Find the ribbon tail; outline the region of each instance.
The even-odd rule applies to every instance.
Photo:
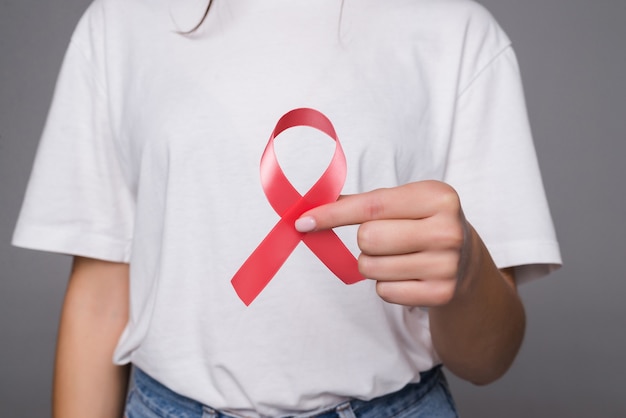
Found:
[[[358,269],[358,263],[354,256],[334,232],[329,229],[324,231],[306,233],[302,240],[331,271],[342,281],[346,284],[353,284],[365,279],[360,273]]]
[[[296,247],[302,238],[302,234],[296,231],[291,223],[280,220],[243,264],[231,280],[232,285],[240,298],[246,306],[250,305],[271,280],[281,267]]]

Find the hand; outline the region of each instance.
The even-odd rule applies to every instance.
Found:
[[[302,233],[348,225],[359,224],[357,240],[361,253],[358,259],[359,270],[363,276],[377,281],[376,290],[380,297],[388,302],[411,306],[432,307],[446,305],[454,298],[467,270],[472,251],[470,235],[471,228],[464,218],[458,196],[454,189],[445,183],[434,181],[423,181],[387,189],[380,189],[365,193],[341,197],[338,201],[311,210],[303,214],[296,222],[296,228]]]

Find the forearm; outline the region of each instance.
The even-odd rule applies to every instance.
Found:
[[[55,366],[53,402],[53,416],[60,418],[86,417],[119,418],[123,415],[123,407],[127,386],[129,367],[115,366],[112,362],[113,351],[128,318],[128,271],[125,265],[77,259],[68,286],[61,317],[57,347]]]
[[[456,375],[477,384],[487,384],[502,376],[509,368],[517,353],[523,339],[525,324],[525,315],[522,303],[517,293],[512,275],[498,270],[478,234],[470,227],[469,237],[472,241],[472,253],[468,255],[467,266],[465,276],[460,278],[456,294],[449,304],[431,308],[430,313],[430,321],[433,343],[444,364]]]

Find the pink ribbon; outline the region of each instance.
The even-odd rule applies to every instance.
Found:
[[[268,201],[281,218],[232,278],[231,282],[237,294],[246,305],[250,305],[275,275],[301,240],[340,280],[347,284],[352,284],[364,279],[359,272],[356,259],[332,230],[301,233],[295,229],[294,223],[304,212],[320,205],[336,201],[344,184],[347,170],[345,156],[333,126],[329,119],[317,110],[306,108],[290,110],[278,120],[262,156],[260,166],[260,174],[262,186]],[[304,196],[295,189],[286,177],[278,163],[274,148],[274,140],[281,132],[296,126],[306,126],[318,129],[333,139],[337,144],[331,162],[323,174]]]

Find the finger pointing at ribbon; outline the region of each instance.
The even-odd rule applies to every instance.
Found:
[[[296,223],[296,228],[301,232],[306,232],[333,228],[339,226],[362,224],[369,221],[385,219],[417,219],[429,217],[438,212],[442,206],[449,206],[453,211],[458,207],[456,195],[451,187],[436,181],[422,181],[391,188],[385,188],[359,194],[343,196],[335,202],[320,206],[303,213]]]

